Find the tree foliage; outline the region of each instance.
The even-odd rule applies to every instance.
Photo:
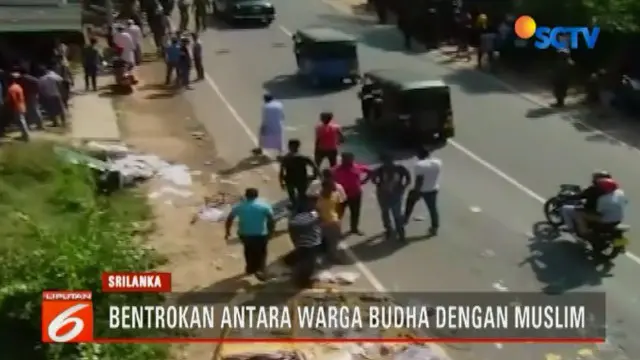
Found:
[[[520,0],[515,8],[520,12],[530,14],[540,23],[551,25],[561,24],[582,26],[589,25],[599,25],[604,31],[623,32],[628,33],[640,31],[640,0],[565,0],[561,1],[553,0]]]

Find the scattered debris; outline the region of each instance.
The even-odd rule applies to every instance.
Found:
[[[220,179],[218,182],[221,184],[231,185],[234,186],[239,185],[239,182],[227,179]]]
[[[206,136],[207,135],[203,132],[199,131],[195,131],[191,133],[191,136],[195,139],[201,140],[205,138]]]
[[[168,186],[165,186],[160,189],[156,191],[154,191],[148,194],[149,199],[155,199],[160,197],[163,195],[173,195],[184,198],[188,198],[192,196],[193,192],[183,189],[179,189]]]
[[[478,213],[482,212],[482,209],[481,208],[476,206],[473,206],[469,208],[471,212]]]
[[[205,197],[203,205],[199,209],[191,221],[192,224],[199,220],[211,222],[218,222],[224,220],[229,212],[232,205],[238,202],[241,198],[232,194],[224,192],[219,192],[212,196]]]
[[[348,285],[353,284],[360,276],[360,274],[355,272],[331,272],[327,270],[323,270],[314,275],[314,280],[325,283],[333,284]]]
[[[492,286],[495,289],[500,292],[507,292],[509,291],[508,287],[506,287],[501,280],[498,281],[493,283]]]
[[[583,349],[579,349],[577,353],[579,357],[584,358],[593,358],[594,356],[593,350],[592,350],[588,348],[581,348]]]
[[[410,345],[403,350],[393,355],[393,360],[441,360],[439,356],[429,347],[426,346]]]
[[[562,357],[560,355],[553,353],[547,353],[545,356],[545,360],[562,360]]]
[[[494,251],[490,249],[485,249],[481,254],[481,256],[486,257],[494,257],[496,255]]]
[[[496,343],[494,344],[496,348],[501,350],[502,348],[503,350],[503,344],[501,343]]]
[[[91,141],[86,144],[86,147],[90,150],[97,151],[101,151],[112,156],[123,156],[131,152],[126,145],[114,143],[114,144],[99,143],[94,141]]]

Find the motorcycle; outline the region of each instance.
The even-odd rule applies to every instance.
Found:
[[[586,236],[579,235],[574,231],[571,232],[577,239],[589,244],[594,255],[608,261],[612,260],[620,254],[625,252],[630,240],[624,234],[630,230],[629,225],[620,224],[610,231],[594,230],[590,235]],[[582,200],[575,198],[582,190],[579,185],[567,184],[562,184],[557,194],[545,202],[543,206],[543,210],[548,223],[556,228],[564,224],[564,220],[560,211],[564,205],[582,205]],[[576,229],[575,224],[571,228]]]

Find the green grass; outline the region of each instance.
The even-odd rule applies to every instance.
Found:
[[[158,302],[158,295],[144,295],[100,294],[100,275],[104,270],[140,271],[153,269],[161,259],[140,243],[140,224],[150,219],[150,211],[145,197],[133,189],[106,196],[97,194],[92,173],[82,166],[64,163],[54,154],[52,144],[36,143],[9,145],[0,149],[0,350],[2,359],[27,359],[34,360],[51,359],[72,360],[77,359],[132,360],[163,359],[169,353],[166,345],[112,344],[106,345],[44,345],[40,343],[40,299],[42,289],[88,289],[94,291],[94,307],[96,314],[104,313],[107,305],[123,302]],[[123,334],[107,332],[105,323],[97,323],[95,332],[99,335],[122,336]]]

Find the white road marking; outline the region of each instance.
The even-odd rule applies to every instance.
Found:
[[[518,181],[501,170],[462,145],[455,141],[450,139],[448,143],[460,151],[504,180],[520,190],[530,197],[541,203],[545,202],[547,199],[539,195]],[[640,265],[640,257],[628,251],[623,254],[638,265]],[[293,33],[283,26],[279,25],[279,27],[283,32],[289,36]],[[519,94],[515,88],[507,86],[504,86],[510,91]],[[594,132],[598,132],[607,137],[608,135],[596,129],[593,129]],[[496,79],[497,82],[503,82],[501,81]]]
[[[500,280],[498,281],[493,283],[492,286],[493,288],[499,292],[507,292],[509,291],[508,287],[507,287],[504,285],[502,280]]]
[[[544,203],[545,199],[540,196],[483,159],[461,145],[451,140],[450,144],[503,179],[516,187],[534,199]],[[227,99],[211,76],[205,73],[205,80],[215,92],[238,124],[245,132],[251,141],[257,146],[258,140],[256,136],[251,129]],[[355,253],[345,244],[341,242],[340,246],[353,261],[356,267],[376,290],[380,292],[389,292],[380,281],[365,264],[360,261]],[[438,345],[433,344],[433,348],[441,353],[448,358],[450,358],[444,348]],[[640,265],[640,258],[628,252],[625,254],[632,260]],[[278,26],[287,36],[292,36],[291,32],[283,26]],[[515,92],[510,86],[504,86],[508,89]],[[502,344],[496,344],[496,347],[500,348]],[[273,168],[277,168],[276,164],[272,164]],[[593,132],[599,132],[596,128]],[[608,136],[606,133],[601,134]]]
[[[218,96],[238,124],[245,132],[251,141],[257,146],[258,144],[258,140],[255,134],[227,99],[211,76],[209,74],[205,74],[205,80],[211,87]],[[352,250],[342,242],[341,247],[349,257],[351,257],[356,267],[378,292],[388,292],[382,284],[365,264],[360,261]],[[273,168],[277,170],[277,164],[272,164]]]
[[[293,36],[293,33],[283,26],[282,25],[278,25],[279,29],[288,36],[291,37]]]
[[[209,74],[205,73],[205,80],[215,92],[238,124],[245,132],[251,141],[257,146],[258,144],[258,139],[251,129],[231,104],[214,80]],[[341,242],[338,247],[342,250],[351,258],[354,265],[366,279],[376,291],[383,293],[388,293],[390,292],[373,273],[344,242]],[[430,344],[431,348],[435,351],[438,352],[441,358],[451,359],[445,348],[436,344]],[[278,168],[276,164],[270,164],[277,172]],[[286,29],[281,27],[285,33],[287,33]],[[398,290],[394,285],[394,291]]]
[[[544,101],[538,97],[521,91],[520,89],[497,77],[478,70],[477,73],[483,75],[488,79],[500,85],[511,92],[536,105],[543,107],[548,107],[549,103]],[[590,132],[600,135],[611,141],[619,143],[636,152],[640,152],[640,148],[637,147],[606,132],[592,126],[578,119],[572,119],[573,122],[579,124]],[[351,8],[345,4],[345,6],[342,5],[330,0],[319,0],[339,12],[351,15],[355,17],[360,17],[363,15],[354,14]],[[451,68],[456,68],[456,66],[452,64],[440,64],[440,66]],[[451,57],[441,53],[440,57],[447,60],[451,59]]]
[[[454,140],[449,139],[448,143],[455,148],[492,172],[505,181],[519,189],[533,199],[544,205],[545,200],[547,199],[539,195],[506,173]],[[515,94],[528,98],[533,102],[537,102],[541,104],[542,102],[526,94],[520,93],[517,89],[501,80],[491,76],[491,79],[503,85],[508,90]],[[640,149],[636,148],[605,133],[597,129],[590,127],[586,124],[580,123],[594,132],[602,135],[612,140],[614,140],[626,145],[640,152]],[[638,265],[640,265],[640,257],[629,251],[627,251],[623,254]],[[281,25],[279,25],[280,30],[289,36],[291,36],[291,31]]]

